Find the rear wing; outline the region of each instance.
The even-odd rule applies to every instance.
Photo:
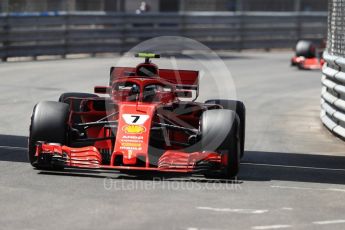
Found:
[[[177,89],[196,91],[196,96],[195,100],[198,96],[199,92],[199,71],[187,70],[181,70],[163,69],[159,69],[159,77],[175,85]],[[110,70],[110,79],[109,83],[111,86],[113,82],[117,79],[125,77],[135,76],[136,67],[111,67]]]
[[[184,89],[197,90],[198,88],[199,75],[199,71],[181,70],[161,69],[159,71],[159,76],[164,79],[176,85],[177,88]]]

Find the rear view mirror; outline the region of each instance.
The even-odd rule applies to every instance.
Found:
[[[107,94],[111,93],[111,87],[105,86],[95,86],[94,89],[94,93],[101,94]]]
[[[186,90],[178,90],[175,92],[175,96],[181,98],[192,98],[193,94],[192,96],[192,91]]]

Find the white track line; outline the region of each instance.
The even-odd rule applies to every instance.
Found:
[[[320,167],[316,167],[298,166],[284,165],[274,164],[270,164],[252,163],[247,163],[245,162],[240,164],[245,165],[263,166],[276,167],[291,168],[304,169],[319,170],[336,171],[340,171],[345,172],[345,169],[324,168]]]
[[[286,210],[290,211],[294,209],[290,207],[282,207],[281,210]]]
[[[252,227],[252,229],[259,230],[274,229],[290,228],[293,226],[289,225],[268,225],[266,226],[256,226]]]
[[[305,190],[309,190],[322,191],[341,192],[345,192],[345,189],[331,188],[318,188],[304,187],[288,186],[283,186],[273,185],[269,187],[273,188],[286,189]]]
[[[268,210],[264,210],[248,209],[239,209],[221,208],[203,207],[195,207],[198,209],[203,210],[207,210],[217,212],[230,212],[234,213],[249,214],[262,214],[268,212]]]
[[[27,148],[26,147],[22,147],[8,146],[1,146],[0,144],[0,149],[4,149],[15,150],[27,150]]]
[[[344,219],[340,219],[338,220],[332,220],[320,221],[316,221],[312,223],[314,224],[321,225],[336,224],[345,223],[345,220]]]

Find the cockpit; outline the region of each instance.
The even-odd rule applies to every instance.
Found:
[[[156,102],[163,101],[163,99],[169,97],[173,97],[172,91],[173,93],[172,87],[167,85],[154,83],[156,84],[149,84],[144,87],[143,94],[143,102]]]
[[[124,101],[133,102],[138,101],[150,103],[155,102],[166,102],[171,101],[175,98],[174,91],[172,86],[167,84],[155,82],[155,83],[151,82],[146,84],[139,84],[134,81],[127,80],[129,81],[123,81],[115,83],[112,88],[113,96],[116,101]]]

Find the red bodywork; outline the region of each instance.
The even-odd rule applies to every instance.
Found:
[[[322,58],[320,59],[316,57],[312,58],[306,58],[302,56],[298,57],[296,56],[291,59],[291,63],[293,66],[297,66],[298,68],[303,69],[310,70],[321,69],[324,63],[324,61]]]
[[[73,103],[79,98],[69,98],[70,110],[68,125],[70,129],[81,126],[85,131],[85,135],[92,141],[93,145],[78,147],[80,140],[70,141],[69,146],[50,143],[37,142],[36,155],[38,159],[48,158],[52,162],[65,166],[88,168],[97,168],[123,170],[138,170],[191,173],[198,171],[198,164],[209,164],[213,169],[220,170],[226,166],[227,155],[215,152],[201,151],[187,151],[178,143],[187,143],[191,137],[183,132],[198,132],[199,119],[201,112],[207,109],[203,104],[192,102],[185,104],[191,110],[187,113],[177,114],[172,110],[164,110],[165,107],[172,108],[180,102],[178,96],[181,92],[186,95],[197,97],[198,93],[198,71],[174,70],[161,69],[155,76],[146,77],[138,76],[138,69],[144,66],[155,67],[153,63],[141,63],[136,68],[130,67],[117,67],[111,69],[110,82],[109,86],[103,87],[110,97],[82,99],[81,106],[81,111],[73,111]],[[160,145],[161,149],[157,156],[152,156],[150,142],[151,136],[160,136],[156,133],[163,132],[168,141]],[[145,101],[145,93],[143,89],[151,85],[162,85],[163,91],[156,91],[149,101]],[[136,94],[135,101],[131,100],[130,90],[126,89],[126,84],[139,85],[140,93]],[[175,120],[183,121],[183,127],[177,127],[168,123]],[[80,117],[82,124],[74,124],[74,117]],[[156,123],[171,129],[161,131],[161,127],[154,127]],[[99,109],[98,103],[104,103],[106,109]],[[170,122],[162,124],[162,119]],[[95,87],[95,91],[101,87]],[[107,155],[111,159],[105,159]],[[159,116],[157,111],[161,111]],[[118,89],[123,86],[122,90]]]

